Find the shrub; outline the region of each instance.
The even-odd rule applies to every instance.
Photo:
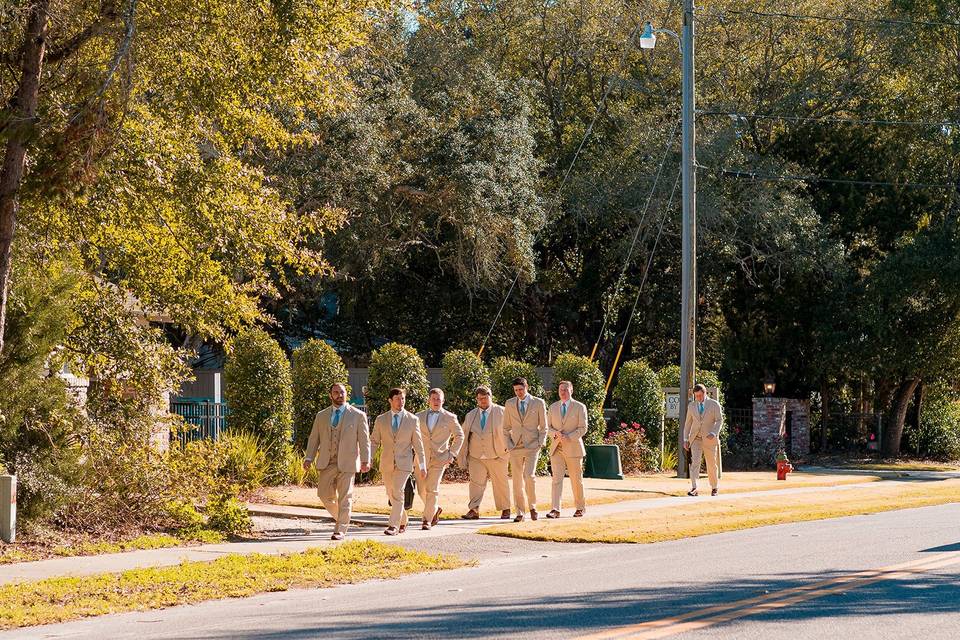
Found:
[[[308,471],[303,468],[303,464],[305,460],[303,453],[292,451],[288,459],[288,465],[287,476],[289,483],[299,486],[303,486],[306,481]]]
[[[467,350],[454,350],[447,353],[443,358],[442,364],[445,383],[445,397],[447,409],[455,413],[462,418],[476,405],[475,391],[478,386],[491,384],[490,374],[483,362],[474,352]]]
[[[609,434],[604,440],[605,444],[615,445],[619,446],[622,472],[626,475],[654,472],[659,470],[658,460],[659,456],[658,452],[652,449],[648,443],[644,428],[637,424],[631,426],[621,422],[621,428]]]
[[[571,353],[565,353],[558,356],[554,363],[554,375],[556,384],[563,380],[572,382],[574,389],[574,398],[585,404],[588,412],[588,430],[584,440],[586,444],[597,444],[603,441],[606,431],[606,424],[603,417],[603,409],[605,380],[596,363],[583,356],[576,355]]]
[[[225,395],[230,410],[229,419],[230,428],[235,431],[245,431],[258,437],[270,463],[270,480],[280,479],[285,475],[287,452],[290,446],[292,422],[292,397],[290,365],[279,344],[264,331],[255,328],[243,331],[230,342],[229,355],[224,372],[226,386]]]
[[[613,394],[619,421],[627,423],[637,422],[644,427],[651,443],[659,443],[660,439],[661,426],[665,411],[665,401],[661,386],[656,374],[644,360],[632,360],[623,364],[617,374],[616,385]]]
[[[542,380],[533,365],[501,356],[494,359],[491,363],[490,370],[491,387],[495,403],[502,404],[514,395],[512,381],[518,377],[526,378],[529,386],[528,392],[533,396],[544,397],[544,388]]]
[[[237,536],[247,533],[252,530],[252,522],[246,506],[237,499],[235,492],[225,492],[214,497],[207,505],[207,527],[228,535]]]
[[[271,467],[258,437],[250,433],[242,431],[235,431],[231,429],[221,438],[219,445],[223,449],[222,462],[216,474],[229,485],[235,485],[242,491],[248,491],[262,486],[271,471]],[[283,481],[287,475],[287,463],[285,459],[283,470]]]
[[[429,385],[425,365],[419,354],[413,347],[396,343],[388,343],[373,352],[370,360],[368,389],[366,398],[367,412],[372,419],[389,409],[388,393],[391,388],[398,387],[406,390],[406,408],[412,412],[419,412],[427,407]]]
[[[294,446],[301,451],[305,450],[316,413],[329,404],[329,390],[332,384],[338,382],[347,383],[348,371],[341,358],[331,346],[321,340],[310,339],[293,352],[291,369],[293,386],[292,395],[294,411]],[[347,384],[348,398],[351,391]]]
[[[926,389],[921,407],[919,427],[909,432],[908,441],[911,448],[919,455],[931,458],[950,460],[960,459],[960,399],[944,384],[933,384]]]
[[[205,527],[205,518],[194,506],[191,502],[177,499],[168,502],[164,508],[170,521],[171,528],[175,529],[177,536],[186,539],[195,539],[200,536]]]

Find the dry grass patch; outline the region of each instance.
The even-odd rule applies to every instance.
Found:
[[[162,533],[141,535],[126,539],[108,540],[98,540],[89,536],[77,536],[60,543],[40,542],[27,542],[4,545],[0,545],[0,565],[24,562],[32,562],[57,557],[66,557],[87,556],[117,553],[129,551],[167,548],[221,542],[226,538],[223,534],[209,530],[201,530],[197,537],[188,539]]]
[[[318,588],[373,579],[392,578],[415,572],[456,568],[466,563],[454,557],[429,555],[371,541],[352,541],[335,547],[279,556],[253,555],[229,555],[212,562],[186,562],[174,567],[139,569],[119,573],[70,578],[55,578],[0,587],[0,630],[53,623],[80,618],[127,611],[156,609],[229,597],[245,597],[265,592],[282,591],[293,588]]]
[[[655,508],[593,519],[529,522],[518,525],[496,526],[481,529],[478,533],[544,541],[565,542],[652,543],[771,525],[866,514],[960,502],[960,479],[934,482],[918,483],[885,482],[869,487],[860,487],[831,492],[812,492],[792,495],[762,496],[732,500],[716,499],[692,502],[688,505]]]
[[[632,500],[685,495],[689,488],[689,481],[670,474],[658,474],[614,480],[586,478],[584,482],[587,503],[594,506]],[[791,473],[787,482],[776,482],[774,471],[766,472],[726,472],[722,480],[724,493],[733,493],[803,487],[834,486],[882,480],[879,476]],[[262,489],[257,497],[260,501],[273,504],[315,508],[323,508],[314,488],[287,486]],[[442,483],[440,491],[440,505],[443,509],[442,519],[456,519],[467,510],[469,483]],[[363,485],[354,488],[354,511],[358,513],[389,514],[384,488],[379,485]],[[551,477],[537,477],[538,510],[546,511],[550,510]],[[492,490],[488,488],[480,512],[486,516],[500,515],[493,503]],[[572,493],[568,478],[564,480],[563,509],[573,508]],[[417,496],[411,513],[419,516],[423,505]]]

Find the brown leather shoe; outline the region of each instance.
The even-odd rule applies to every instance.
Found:
[[[439,521],[440,515],[442,512],[442,508],[438,507],[430,523],[432,527],[433,526],[437,526],[437,525]]]
[[[398,530],[394,527],[390,526],[392,527],[387,527],[384,532],[384,535],[393,536],[394,536],[398,535]]]
[[[422,524],[421,529],[424,530],[430,530],[431,528],[431,524],[428,522],[424,521]]]
[[[530,514],[531,520],[535,521],[538,520],[539,515],[537,510],[535,509],[531,509]]]
[[[560,517],[560,512],[556,510],[552,510],[546,514],[546,518],[551,519],[556,519]]]
[[[581,517],[584,515],[584,511],[579,509],[577,510],[576,510],[573,516],[574,517]]]
[[[518,513],[514,519],[515,520],[513,521],[518,523],[523,521],[524,517],[523,513]]]
[[[407,526],[406,524],[402,524],[399,526],[398,533],[401,533],[399,534],[405,533]]]
[[[505,520],[509,520],[510,518],[510,511],[511,510],[507,509],[502,511],[501,515],[501,519]]]
[[[713,488],[711,492],[711,496],[717,496],[718,494],[718,490],[717,488]]]
[[[480,517],[478,511],[474,509],[470,509],[467,513],[462,516],[462,519],[469,520],[476,520]]]
[[[344,538],[344,534],[341,532],[334,532],[331,537],[331,540],[337,541],[345,539]]]
[[[698,496],[698,492],[697,489],[692,489],[686,494],[689,496],[694,497]]]

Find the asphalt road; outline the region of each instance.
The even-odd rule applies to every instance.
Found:
[[[651,545],[564,545],[493,538],[471,534],[405,541],[407,546],[461,554],[478,560],[477,567],[321,590],[294,591],[150,612],[123,614],[1,634],[0,638],[238,638],[262,640],[312,638],[574,638],[578,637],[775,638],[960,638],[960,504],[777,526]]]

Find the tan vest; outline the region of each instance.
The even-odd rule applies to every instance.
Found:
[[[471,429],[473,435],[471,441],[469,452],[470,457],[481,459],[492,459],[497,457],[496,451],[494,445],[494,430],[492,425],[488,424],[486,429],[481,429],[479,419],[473,425]]]

